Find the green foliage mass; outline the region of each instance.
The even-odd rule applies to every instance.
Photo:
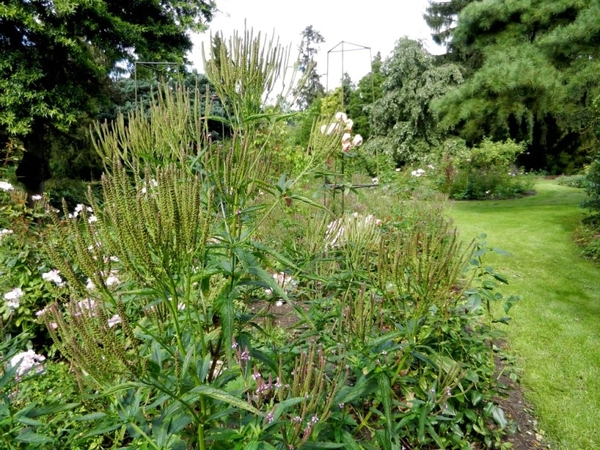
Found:
[[[382,97],[373,104],[371,111],[375,137],[369,144],[369,148],[376,152],[382,152],[392,155],[397,165],[416,161],[424,157],[440,144],[442,136],[438,128],[437,113],[429,107],[431,102],[462,82],[462,76],[458,67],[452,64],[437,66],[434,57],[427,52],[419,42],[405,38],[398,41],[392,56],[384,65],[385,80],[382,85]]]
[[[118,62],[134,60],[134,56],[149,60],[165,60],[183,63],[183,53],[192,47],[185,30],[203,30],[203,21],[211,18],[213,3],[203,1],[172,1],[165,5],[152,0],[126,5],[116,1],[84,2],[80,1],[34,2],[11,0],[0,6],[0,44],[3,56],[0,66],[1,91],[0,102],[0,122],[10,134],[25,135],[31,131],[32,123],[37,119],[43,119],[59,129],[66,130],[76,121],[78,113],[93,110],[102,94],[108,76]]]
[[[101,195],[73,211],[51,212],[51,225],[44,229],[43,247],[53,267],[60,271],[62,291],[47,301],[36,320],[45,325],[57,351],[71,366],[54,366],[45,380],[39,363],[27,370],[12,359],[27,337],[8,337],[0,343],[0,438],[5,448],[101,448],[168,449],[433,448],[499,447],[509,422],[495,402],[494,323],[509,320],[494,314],[491,304],[501,302],[506,314],[517,297],[504,297],[496,289],[507,280],[483,261],[492,250],[484,241],[464,246],[444,214],[440,195],[411,196],[388,189],[344,193],[340,215],[334,215],[340,196],[324,192],[311,181],[325,173],[342,178],[334,169],[349,156],[340,150],[352,148],[349,122],[343,114],[318,119],[293,177],[283,172],[274,156],[287,115],[277,107],[264,107],[264,100],[288,63],[281,47],[245,31],[222,43],[217,59],[207,61],[207,73],[222,104],[227,104],[227,116],[219,118],[233,131],[224,140],[212,141],[208,124],[211,102],[198,99],[203,93],[164,85],[145,109],[141,108],[95,128],[94,143],[105,167]],[[68,399],[37,408],[41,390],[62,374],[65,378],[59,389]],[[479,157],[485,165],[499,161],[517,147],[507,144],[504,152],[494,147]],[[5,294],[3,308],[9,322],[27,314]],[[274,322],[279,307],[295,322],[285,329]],[[2,193],[25,200],[25,193],[2,183]],[[82,393],[73,394],[73,377]]]
[[[53,142],[60,149],[62,141],[81,135],[79,128],[87,126],[108,98],[111,76],[117,75],[136,60],[175,62],[180,70],[185,66],[185,54],[192,46],[188,31],[201,31],[212,17],[215,6],[214,1],[196,0],[176,0],[165,2],[150,0],[124,3],[116,0],[84,1],[57,0],[53,2],[10,0],[0,4],[0,138],[3,142],[10,136],[20,136],[27,152],[20,164],[19,176],[30,192],[40,193],[43,189],[43,181],[49,178],[48,162],[50,153],[48,142]],[[82,147],[75,144],[75,153]]]
[[[451,45],[462,54],[470,74],[465,83],[447,94],[435,103],[435,110],[440,113],[443,127],[455,130],[470,143],[477,143],[487,135],[496,140],[510,138],[527,143],[529,151],[521,156],[519,161],[528,168],[545,169],[553,172],[571,171],[582,164],[595,141],[590,129],[592,99],[598,95],[598,37],[600,33],[597,2],[564,0],[560,1],[538,0],[520,2],[507,0],[485,0],[471,3],[462,9],[456,27],[452,33]]]
[[[456,199],[501,199],[519,197],[531,193],[533,180],[516,167],[516,159],[524,150],[524,144],[518,144],[511,140],[496,142],[486,139],[479,144],[469,149],[462,143],[449,141],[445,143],[444,152],[439,163],[440,175],[438,179],[438,188]]]

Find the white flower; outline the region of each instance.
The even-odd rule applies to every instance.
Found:
[[[346,133],[343,134],[342,139],[342,143],[344,143],[349,142],[351,138],[351,134],[346,132]]]
[[[401,170],[401,168],[396,168],[395,170],[396,172],[400,172]]]
[[[349,151],[351,147],[351,143],[349,142],[344,142],[342,146],[342,150],[343,152],[347,152]]]
[[[357,134],[358,135],[355,135],[352,141],[352,145],[356,146],[360,146],[363,142],[363,139],[361,135]]]
[[[13,310],[17,309],[19,307],[20,303],[20,299],[23,295],[23,291],[19,288],[16,288],[5,294],[4,293],[4,297],[6,301],[6,305],[8,309]]]
[[[283,305],[283,301],[279,300],[274,304],[278,307],[284,306]]]
[[[9,229],[4,229],[0,230],[0,238],[1,238],[5,235],[13,234],[13,231]]]
[[[327,124],[326,126],[325,124],[321,126],[320,129],[321,133],[324,134],[326,133],[327,129]]]
[[[86,287],[86,289],[90,290],[94,290],[95,289],[95,285],[90,278],[87,278]]]
[[[88,223],[94,223],[98,221],[97,217],[95,215],[91,215],[88,219]]]
[[[116,325],[120,323],[121,323],[121,319],[119,315],[117,314],[116,314],[109,319],[107,321],[108,326],[111,328]]]
[[[351,131],[354,123],[352,119],[347,119],[345,122],[345,129],[349,131]]]
[[[379,183],[379,181],[377,177],[373,178],[372,179],[372,184],[378,185]]]
[[[331,123],[327,129],[326,134],[329,135],[330,135],[339,128],[339,124],[335,123]]]
[[[115,275],[111,273],[107,278],[105,282],[107,286],[115,285],[120,283],[119,279]]]
[[[347,115],[343,112],[337,112],[335,115],[335,119],[338,121],[342,122],[346,122],[348,120]]]
[[[61,287],[64,285],[64,281],[62,279],[59,274],[60,273],[58,270],[54,269],[49,272],[42,274],[42,279],[46,280],[47,281],[54,282],[57,286]]]
[[[96,302],[92,299],[87,298],[89,299],[80,300],[77,304],[77,309],[79,311],[75,313],[75,317],[81,315],[81,312],[85,311],[89,311],[89,315],[93,317],[94,315],[95,317]]]
[[[10,367],[16,367],[16,378],[18,379],[25,374],[32,370],[36,371],[33,373],[39,373],[43,371],[43,367],[39,364],[46,359],[43,355],[38,355],[32,349],[27,351],[18,353],[10,359],[9,363]]]
[[[431,164],[430,163],[427,167],[432,170],[433,170],[436,168]]]
[[[6,302],[6,306],[9,310],[13,311],[17,309],[20,305],[20,299],[18,298],[14,298],[16,299],[7,300]]]
[[[42,199],[42,195],[34,195],[30,198],[33,199],[31,200],[38,201]]]
[[[96,306],[96,302],[92,299],[88,298],[78,302],[77,304],[79,308],[89,310],[94,310]]]
[[[83,204],[79,203],[81,204],[77,204],[75,208],[73,213],[68,214],[68,218],[73,218],[78,217],[80,212],[81,212],[85,209],[88,212],[93,212],[92,208],[88,206],[87,207]]]
[[[425,174],[425,171],[422,169],[418,169],[411,172],[411,174],[412,176],[419,177]]]
[[[0,189],[6,191],[14,190],[14,187],[8,182],[4,181],[0,181]]]
[[[289,275],[284,272],[280,272],[273,274],[273,277],[275,281],[276,281],[278,285],[287,290],[291,289],[297,286],[297,282]]]

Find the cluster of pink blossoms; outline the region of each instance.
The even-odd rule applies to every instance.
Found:
[[[349,152],[352,147],[359,147],[363,142],[362,135],[356,134],[353,138],[351,133],[353,125],[352,119],[349,119],[344,112],[337,112],[335,115],[335,122],[328,125],[322,125],[320,131],[324,134],[329,135],[336,131],[344,129],[344,133],[342,136],[342,152],[346,153]]]

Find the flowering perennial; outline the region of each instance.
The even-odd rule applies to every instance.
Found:
[[[42,279],[55,283],[58,287],[62,287],[65,284],[59,274],[60,273],[58,270],[54,269],[49,272],[42,274]]]
[[[8,309],[13,310],[17,309],[20,304],[20,299],[23,295],[23,291],[19,288],[16,288],[3,295],[6,301],[6,305]]]
[[[0,181],[0,189],[4,191],[9,191],[14,190],[14,187],[8,182],[4,181]]]
[[[88,212],[92,213],[93,211],[91,207],[83,205],[84,204],[77,204],[73,213],[68,215],[68,218],[74,218],[78,217],[81,212],[83,212],[84,209]]]
[[[348,152],[351,148],[360,146],[363,142],[362,136],[356,135],[352,139],[351,131],[354,123],[352,119],[349,119],[345,113],[341,112],[337,112],[335,115],[336,122],[326,125],[322,125],[320,129],[323,134],[331,135],[335,131],[342,129],[346,130],[342,136],[342,152]]]
[[[325,236],[325,247],[330,248],[342,246],[349,242],[354,242],[361,235],[369,236],[376,228],[381,225],[381,220],[377,219],[372,215],[363,216],[356,212],[352,214],[341,217],[329,223],[326,229]]]
[[[34,370],[34,373],[39,373],[43,371],[41,364],[46,358],[42,355],[38,355],[32,349],[27,351],[18,353],[10,359],[9,363],[10,367],[16,367],[16,380],[20,379],[24,375]]]

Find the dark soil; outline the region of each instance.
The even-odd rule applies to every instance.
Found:
[[[507,419],[511,422],[511,426],[504,440],[506,442],[512,443],[512,450],[549,449],[548,443],[544,442],[543,436],[539,429],[531,407],[525,400],[521,386],[511,378],[505,370],[508,366],[500,357],[496,357],[496,366],[500,375],[498,379],[500,390],[500,395],[495,399],[504,412]]]
[[[512,444],[512,450],[546,450],[550,448],[539,429],[531,407],[525,399],[520,385],[509,376],[510,365],[497,356],[496,363],[499,376],[498,380],[500,393],[495,400],[504,412],[506,417],[511,424],[504,441]],[[273,325],[286,329],[292,328],[297,322],[298,318],[293,308],[288,303],[284,303],[279,306],[272,304],[269,312],[272,317]],[[255,312],[268,308],[269,304],[262,301],[254,304],[251,309]],[[501,347],[505,343],[499,343]]]

